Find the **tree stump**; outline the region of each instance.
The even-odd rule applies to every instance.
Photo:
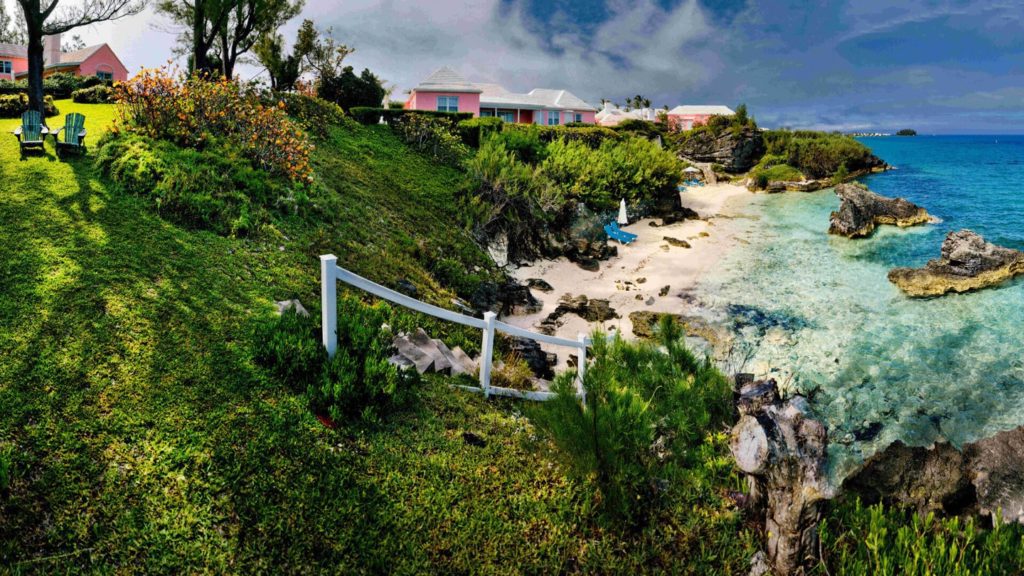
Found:
[[[754,513],[763,516],[767,540],[766,547],[767,562],[778,575],[805,574],[817,557],[817,526],[820,519],[822,503],[834,495],[834,490],[828,484],[825,471],[826,430],[820,422],[807,417],[809,408],[805,399],[799,395],[782,401],[775,380],[755,381],[748,375],[738,375],[736,405],[740,418],[732,430],[730,447],[738,467],[746,474],[751,494],[749,501]]]

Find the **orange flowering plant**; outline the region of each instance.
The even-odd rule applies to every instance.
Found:
[[[157,69],[145,69],[128,81],[114,84],[114,97],[118,105],[119,122],[125,130],[141,133],[154,138],[172,141],[181,146],[201,149],[213,139],[223,138],[238,146],[255,166],[297,182],[312,182],[311,152],[313,147],[304,133],[284,112],[284,101],[266,106],[253,91],[244,89],[237,82],[225,79],[215,80],[196,75],[190,76],[176,75],[166,67]]]

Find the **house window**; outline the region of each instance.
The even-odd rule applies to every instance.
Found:
[[[509,110],[501,110],[498,114],[501,119],[507,123],[511,123],[515,122],[514,112]]]
[[[0,61],[0,73],[10,75],[12,71],[12,61]]]
[[[443,112],[458,112],[458,96],[439,96],[437,99],[437,110]]]
[[[577,113],[573,116],[574,118],[574,122],[582,122],[582,115],[581,113]]]
[[[480,117],[492,117],[496,114],[494,114],[494,110],[485,109],[481,109],[480,113]]]
[[[101,71],[97,71],[96,76],[100,79],[104,81],[108,81],[108,82],[113,80],[113,76],[112,72]]]
[[[559,116],[560,113],[557,111],[548,111],[547,114],[547,125],[557,125],[560,123]]]

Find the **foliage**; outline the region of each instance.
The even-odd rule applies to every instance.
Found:
[[[131,133],[102,139],[97,162],[123,190],[149,199],[158,213],[170,220],[187,227],[210,230],[223,235],[245,235],[253,233],[267,218],[266,209],[294,207],[305,200],[304,191],[274,179],[248,162],[243,151],[224,142],[212,144],[201,150],[179,147],[171,142],[155,140],[141,135]]]
[[[13,475],[12,471],[13,467],[13,447],[5,443],[0,443],[0,498],[3,498],[9,490]]]
[[[913,512],[877,505],[865,506],[858,500],[841,504],[820,524],[819,532],[826,562],[817,570],[819,574],[848,575],[873,574],[882,576],[895,575],[932,575],[965,576],[979,574],[1019,574],[1024,572],[1024,529],[1018,526],[1006,526],[997,518],[990,530],[982,530],[972,518],[937,518],[933,512],[922,517]]]
[[[287,92],[295,89],[296,84],[304,70],[303,63],[304,55],[295,49],[289,54],[284,54],[284,37],[273,31],[260,36],[252,49],[258,62],[266,69],[271,82],[271,91]]]
[[[778,164],[763,168],[756,168],[750,172],[759,188],[765,188],[771,182],[778,182],[801,181],[805,179],[804,174],[797,169],[787,164]]]
[[[620,141],[606,140],[596,150],[579,141],[555,141],[548,145],[547,157],[542,166],[544,174],[554,183],[560,187],[567,196],[580,199],[596,210],[609,210],[618,205],[621,198],[630,202],[653,200],[673,192],[680,179],[682,165],[677,158],[654,143],[642,138],[631,137]]]
[[[317,30],[311,20],[305,19],[298,30],[297,40],[294,49],[295,53],[302,54],[306,69],[313,71],[317,78],[317,83],[326,78],[336,78],[342,75],[345,67],[343,60],[355,50],[346,45],[337,43],[334,39],[332,29],[328,29],[322,34]]]
[[[901,129],[895,134],[898,136],[916,136],[917,134],[916,130],[912,129]]]
[[[379,78],[365,68],[358,77],[351,66],[346,66],[338,76],[320,76],[317,83],[317,93],[319,97],[337,104],[344,110],[348,111],[355,107],[376,107],[381,105],[386,92]]]
[[[849,173],[846,167],[845,163],[842,163],[837,170],[833,176],[832,181],[835,186],[846,181],[849,177]]]
[[[57,73],[49,76],[43,80],[43,90],[44,94],[58,99],[69,98],[74,91],[101,85],[110,85],[110,83],[102,80],[95,76],[79,76],[67,73]],[[28,94],[28,83],[26,79],[16,80],[0,79],[0,94]]]
[[[522,357],[515,354],[508,354],[500,364],[495,366],[491,374],[491,385],[493,386],[513,389],[523,391],[529,391],[534,389],[534,380],[535,376],[531,368]]]
[[[597,148],[607,140],[617,140],[621,138],[620,134],[610,128],[600,126],[570,127],[562,125],[554,126],[531,124],[508,124],[504,127],[503,132],[526,132],[537,137],[541,142],[548,143],[556,141],[580,141],[592,148]]]
[[[23,45],[27,44],[27,39],[25,33],[24,13],[19,9],[13,10],[13,14],[8,11],[7,2],[0,2],[0,43]]]
[[[0,118],[20,118],[24,112],[28,110],[29,106],[29,99],[25,93],[17,94],[0,95]],[[44,98],[45,107],[44,116],[49,117],[59,115],[59,110],[55,105],[54,100],[50,95]]]
[[[536,125],[530,125],[525,128],[515,128],[503,129],[492,137],[498,139],[508,151],[513,152],[519,161],[532,165],[539,165],[547,156],[547,143],[541,139],[541,128]]]
[[[621,122],[613,128],[616,132],[653,139],[663,135],[664,124],[656,123],[644,120],[630,118]]]
[[[282,92],[280,93],[272,93],[266,99],[268,103],[279,102],[284,102],[286,114],[300,124],[304,130],[321,139],[327,138],[330,126],[339,126],[351,121],[337,105],[319,98],[298,93]]]
[[[582,404],[575,393],[574,374],[560,375],[553,386],[558,395],[538,410],[538,424],[548,431],[562,451],[573,474],[582,480],[593,479],[599,489],[602,508],[612,517],[643,525],[668,498],[661,494],[680,484],[687,468],[699,466],[696,452],[706,435],[726,422],[730,415],[730,385],[726,378],[707,360],[699,360],[686,349],[680,328],[668,317],[660,325],[659,339],[664,351],[652,343],[628,343],[617,337],[608,343],[602,333],[594,335],[593,362],[585,376],[586,401]]]
[[[539,256],[544,245],[543,234],[547,225],[565,203],[558,191],[538,169],[520,161],[514,152],[507,149],[502,138],[495,135],[486,139],[477,152],[465,162],[465,167],[469,177],[471,193],[466,211],[473,215],[472,223],[479,238],[493,238],[503,233],[508,238],[508,256],[514,262]]]
[[[294,390],[306,393],[313,408],[317,413],[327,413],[336,423],[358,418],[368,422],[380,422],[382,417],[408,404],[420,383],[419,374],[414,370],[399,369],[388,361],[393,352],[391,343],[392,335],[384,326],[391,322],[392,312],[386,304],[366,306],[352,296],[338,299],[338,350],[333,358],[328,359],[318,338],[319,327],[312,318],[299,316],[292,310],[271,321],[259,325],[255,334],[256,359]]]
[[[91,87],[75,90],[72,94],[72,100],[77,103],[102,104],[114,103],[114,90],[110,87],[102,84]]]
[[[854,139],[845,135],[811,131],[770,130],[763,134],[768,154],[785,156],[787,163],[812,178],[823,178],[833,176],[843,164],[849,172],[870,168],[877,159],[866,146]]]
[[[165,69],[146,69],[127,82],[116,84],[115,89],[119,116],[124,128],[158,139],[168,140],[180,146],[201,149],[214,140],[223,139],[241,151],[255,166],[297,182],[312,182],[312,169],[309,158],[312,148],[305,135],[285,114],[283,100],[276,106],[264,106],[256,94],[244,92],[238,84],[229,80],[209,81],[198,76],[176,79]]]
[[[501,118],[493,117],[482,117],[459,121],[458,125],[460,136],[465,144],[473,148],[479,148],[480,144],[490,135],[502,131],[505,123]]]
[[[468,155],[469,151],[456,134],[457,129],[454,123],[449,119],[418,114],[407,114],[400,117],[392,125],[395,132],[403,141],[414,149],[429,156],[439,162],[448,165],[457,165]]]
[[[377,125],[382,117],[388,124],[392,124],[409,115],[417,115],[448,119],[455,123],[472,118],[472,112],[447,112],[428,110],[413,110],[401,108],[388,108],[359,106],[351,108],[348,113],[358,122],[365,125]]]

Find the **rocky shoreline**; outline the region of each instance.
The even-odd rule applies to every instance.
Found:
[[[948,234],[941,248],[941,258],[930,260],[923,268],[893,268],[887,278],[911,297],[928,297],[939,296],[949,293],[961,293],[997,285],[1024,272],[1024,252],[998,246],[985,241],[981,236],[969,230],[960,230]]]
[[[894,225],[900,227],[908,227],[927,223],[933,220],[926,210],[902,198],[888,198],[875,193],[859,183],[841,184],[835,187],[835,193],[841,201],[839,210],[830,214],[829,234],[844,236],[850,238],[863,238],[872,234],[878,225]]]

